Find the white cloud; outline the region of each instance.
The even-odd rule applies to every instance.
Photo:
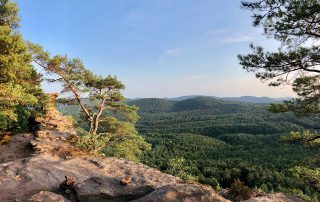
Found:
[[[243,32],[235,30],[229,29],[219,29],[221,30],[216,30],[210,31],[203,35],[202,41],[205,43],[209,42],[211,45],[230,44],[234,44],[244,42],[254,41],[258,39],[262,38],[261,34],[259,30],[255,30],[249,33],[250,32]]]
[[[238,43],[251,41],[255,39],[256,37],[248,35],[241,35],[237,36],[233,36],[223,37],[219,39],[219,43],[224,44],[233,44]]]
[[[183,48],[178,48],[174,49],[169,49],[164,51],[159,57],[157,61],[160,64],[164,64],[176,58],[181,55],[182,55],[183,51]]]
[[[182,53],[182,49],[181,48],[179,49],[170,49],[165,51],[164,55],[174,57],[174,56],[178,56]]]
[[[245,42],[249,42],[258,40],[263,41],[266,39],[261,39],[261,34],[257,30],[252,33],[238,32],[234,30],[230,29],[216,29],[218,30],[213,30],[206,32],[199,36],[189,40],[185,42],[183,46],[164,50],[162,54],[158,58],[157,62],[160,64],[166,64],[172,61],[177,59],[181,56],[186,55],[191,55],[192,57],[192,52],[198,52],[208,48],[211,49],[215,48],[215,46],[230,44],[235,44]]]

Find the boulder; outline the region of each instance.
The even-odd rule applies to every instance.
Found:
[[[306,201],[298,197],[294,196],[288,196],[282,193],[275,193],[273,194],[268,194],[264,196],[256,197],[250,199],[243,202],[304,202]]]
[[[153,186],[145,182],[142,178],[138,178],[128,185],[124,186],[120,183],[120,177],[95,176],[90,178],[86,180],[82,183],[80,183],[75,186],[75,191],[78,197],[81,202],[94,202],[98,200],[102,201],[103,199],[105,200],[126,201],[139,198],[149,193],[154,190]]]
[[[69,200],[68,200],[62,196],[51,192],[46,191],[42,191],[36,194],[31,197],[30,201],[35,202],[45,202],[43,201],[48,202],[69,202]]]
[[[167,185],[159,188],[143,197],[140,198],[136,200],[133,201],[136,202],[164,202],[162,201],[171,202],[177,202],[175,201],[184,202],[201,202],[199,201],[208,202],[229,202],[229,200],[227,200],[220,196],[213,190],[199,185],[193,184],[175,184],[171,185]]]

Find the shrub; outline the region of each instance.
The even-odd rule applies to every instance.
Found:
[[[236,180],[235,180],[233,184],[232,184],[228,193],[228,198],[229,198],[233,201],[241,201],[249,199],[252,195],[253,193],[251,189],[249,187],[245,186],[243,182],[238,179]]]
[[[25,132],[29,130],[29,120],[32,114],[31,112],[32,111],[27,108],[21,107],[23,106],[18,106],[15,111],[15,112],[17,115],[17,122],[14,123],[12,127],[12,131],[17,132]]]
[[[210,185],[212,188],[216,190],[216,191],[221,189],[218,181],[214,178],[202,178],[198,181],[201,183],[206,185]]]
[[[4,115],[0,113],[0,131],[3,131],[8,129],[9,127],[10,122],[8,118],[9,117],[7,117]]]
[[[151,147],[149,143],[145,142],[144,138],[134,133],[130,133],[132,134],[121,134],[123,135],[117,134],[116,135],[112,134],[108,135],[106,139],[105,137],[106,145],[104,149],[103,148],[103,153],[107,156],[117,157],[119,158],[123,158],[134,161],[139,162],[141,158],[142,158],[146,151],[150,151]]]
[[[1,142],[0,140],[0,145],[6,144],[10,142],[11,137],[8,135],[4,135],[2,138]]]
[[[101,150],[105,147],[106,143],[105,139],[98,136],[99,135],[88,133],[88,132],[79,136],[78,141],[77,139],[76,146],[78,147],[82,150],[90,153],[96,155],[101,154]]]
[[[190,168],[185,158],[181,157],[175,157],[177,158],[173,158],[168,161],[167,170],[166,172],[172,175],[177,176],[183,179],[197,181],[198,179],[190,174]]]

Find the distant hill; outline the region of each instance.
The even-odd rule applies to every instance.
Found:
[[[145,111],[151,112],[167,112],[171,110],[174,104],[174,101],[165,99],[157,98],[141,98],[143,99],[127,100],[128,103],[133,104],[138,106]]]
[[[263,104],[272,103],[277,103],[282,102],[282,101],[291,99],[290,97],[278,98],[262,97],[250,96],[232,97],[220,97],[212,96],[194,95],[190,95],[188,96],[184,96],[172,98],[163,98],[165,99],[177,101],[181,101],[198,97],[205,97],[209,98],[226,100],[242,102],[249,103],[265,103]]]
[[[229,100],[242,102],[253,103],[277,103],[285,101],[283,100],[287,100],[292,99],[288,97],[282,98],[276,98],[264,97],[246,96],[243,96],[239,97],[225,97],[220,99]]]
[[[298,118],[291,113],[279,114],[275,114],[268,111],[265,102],[267,101],[265,98],[264,103],[254,103],[252,99],[251,102],[244,102],[206,97],[202,96],[181,100],[174,100],[154,98],[148,98],[129,101],[129,104],[133,104],[139,107],[139,112],[140,118],[136,126],[140,132],[157,132],[161,131],[167,133],[193,133],[211,136],[217,136],[221,134],[241,133],[254,134],[266,134],[287,133],[291,131],[298,131],[307,128],[317,128],[319,125],[318,119]]]
[[[131,104],[138,106],[141,112],[153,113],[158,112],[180,112],[184,111],[203,110],[211,110],[218,111],[232,108],[234,109],[233,114],[238,110],[242,110],[248,103],[242,103],[237,101],[225,100],[214,98],[202,96],[192,98],[186,99],[175,99],[177,100],[170,99],[150,98],[146,98],[127,101]],[[220,112],[223,113],[225,112]]]
[[[197,97],[201,97],[214,98],[218,99],[218,97],[212,96],[197,95],[190,95],[186,96],[183,96],[171,98],[163,98],[166,99],[177,101],[181,101],[189,99],[192,99]]]

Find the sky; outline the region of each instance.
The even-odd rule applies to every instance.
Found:
[[[250,53],[249,44],[252,43],[263,46],[270,50],[274,50],[280,45],[276,42],[263,36],[262,29],[251,27],[250,12],[240,8],[240,0],[113,0],[16,0],[20,9],[21,25],[20,31],[25,39],[41,45],[53,55],[58,54],[67,55],[71,58],[76,57],[81,59],[87,68],[100,75],[116,75],[126,86],[124,94],[128,98],[147,97],[174,97],[186,95],[208,95],[221,97],[251,95],[256,96],[285,97],[294,95],[289,87],[268,87],[267,83],[261,83],[252,73],[248,73],[238,64],[237,55]],[[42,84],[46,92],[59,92],[59,85]]]

